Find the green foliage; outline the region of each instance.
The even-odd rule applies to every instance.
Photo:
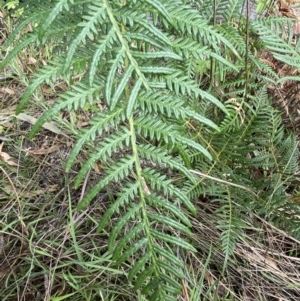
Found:
[[[18,0],[13,0],[7,1],[1,0],[0,2],[0,6],[1,8],[5,8],[9,10],[14,9],[18,6],[19,2]]]
[[[184,264],[177,256],[177,250],[193,252],[190,216],[196,213],[195,203],[199,196],[207,196],[216,203],[222,249],[225,255],[225,265],[245,227],[243,215],[254,210],[277,221],[279,214],[297,216],[299,209],[286,208],[285,193],[292,184],[292,175],[298,172],[298,150],[294,135],[286,133],[279,114],[270,104],[267,92],[268,83],[278,81],[278,76],[255,55],[262,49],[270,50],[276,59],[294,66],[299,66],[299,50],[291,43],[292,35],[286,35],[283,29],[288,20],[279,18],[253,21],[251,25],[252,35],[261,37],[260,50],[245,42],[243,26],[236,26],[232,19],[241,18],[242,1],[224,1],[212,10],[212,1],[191,1],[191,6],[179,0],[132,1],[92,1],[74,0],[34,1],[28,0],[23,3],[24,12],[17,22],[16,29],[4,47],[11,50],[1,64],[2,68],[26,46],[33,43],[38,47],[45,44],[51,45],[54,50],[52,61],[37,71],[19,103],[17,113],[22,111],[36,90],[43,84],[64,80],[70,89],[61,94],[53,107],[48,109],[34,126],[31,135],[35,135],[46,121],[52,119],[63,110],[76,111],[101,102],[104,110],[94,113],[87,128],[80,131],[73,149],[66,163],[66,170],[70,171],[79,153],[86,150],[88,158],[82,165],[75,182],[75,187],[79,188],[88,173],[98,161],[103,168],[103,176],[95,186],[88,191],[78,206],[78,211],[87,207],[100,192],[112,186],[115,191],[110,206],[99,221],[98,232],[109,231],[108,249],[116,265],[121,266],[130,258],[134,258],[127,278],[150,300],[176,300],[184,273]],[[34,31],[25,35],[20,42],[16,43],[18,35],[30,23]],[[199,178],[191,169],[203,173]],[[211,20],[216,17],[219,21],[216,26]]]

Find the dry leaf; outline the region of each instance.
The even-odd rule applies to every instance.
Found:
[[[47,122],[45,123],[44,123],[42,127],[56,134],[62,135],[66,137],[68,137],[68,135],[67,135],[60,130],[57,126],[51,123]],[[33,117],[23,113],[21,113],[16,116],[19,120],[25,121],[31,124],[35,124],[37,120],[37,119]]]
[[[80,122],[79,125],[79,127],[85,127],[89,125],[89,123],[87,122]]]
[[[28,62],[28,64],[36,64],[37,60],[32,57],[29,57]]]
[[[8,122],[4,122],[6,123],[0,124],[5,128],[12,128],[14,126],[13,123]]]
[[[3,188],[3,189],[7,194],[11,194],[15,195],[16,192],[18,195],[22,195],[22,197],[30,198],[35,197],[40,195],[45,194],[45,189],[41,189],[33,191],[26,191],[19,189],[18,188],[15,192],[14,189],[9,185],[5,185]],[[49,192],[53,192],[57,191],[58,187],[57,185],[50,185],[52,186],[48,186],[46,191]]]
[[[96,162],[94,165],[94,171],[98,174],[100,174],[100,168],[98,164]]]
[[[54,145],[54,146],[47,148],[43,148],[35,150],[29,150],[26,152],[32,154],[36,155],[40,155],[52,153],[58,150],[60,146],[58,145]]]
[[[279,270],[279,269],[275,261],[269,257],[267,256],[262,255],[258,252],[254,252],[242,251],[243,254],[248,258],[249,262],[254,263],[254,262],[262,265],[266,264],[272,267],[277,270]]]
[[[279,270],[278,266],[274,260],[267,256],[265,258],[265,263],[266,263],[273,268],[277,270]]]
[[[14,95],[15,93],[15,91],[7,87],[3,87],[3,89],[2,87],[0,91],[10,95]]]
[[[279,0],[279,4],[280,8],[279,7],[280,12],[288,12],[290,8],[290,5],[283,0]]]
[[[14,105],[10,107],[0,111],[0,114],[10,114],[16,110],[17,106],[18,105]]]
[[[6,152],[2,152],[3,143],[1,143],[0,146],[0,160],[6,163],[11,166],[19,166],[18,164],[14,162],[10,156]]]
[[[142,176],[141,180],[142,178],[142,182],[144,191],[147,195],[151,195],[151,193],[146,183],[144,178]]]
[[[6,153],[5,152],[1,152],[0,155],[0,160],[6,163],[11,166],[19,166],[18,164],[14,162],[10,156]]]
[[[0,136],[0,140],[3,141],[11,141],[11,139],[3,136]]]
[[[215,279],[211,273],[206,269],[205,272],[204,278],[208,283],[210,286],[213,285],[216,280]]]
[[[11,126],[9,122],[10,118],[14,116],[14,112],[16,108],[16,106],[12,106],[2,110],[0,110],[0,117],[1,125],[5,127],[9,127],[10,128]]]
[[[293,32],[295,36],[296,36],[300,35],[300,20],[298,19],[293,25]]]
[[[32,26],[33,25],[29,24],[27,26],[27,30],[28,32],[32,32],[33,31]]]

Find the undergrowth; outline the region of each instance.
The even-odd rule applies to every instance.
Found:
[[[293,37],[293,19],[270,17],[251,21],[242,14],[243,1],[223,1],[215,8],[210,1],[96,1],[79,0],[39,1],[27,0],[20,3],[8,18],[15,21],[13,31],[8,33],[2,48],[3,59],[0,65],[4,73],[15,78],[21,57],[26,57],[30,63],[37,52],[33,70],[18,70],[25,78],[22,84],[26,88],[17,104],[16,113],[18,120],[29,122],[31,145],[25,148],[22,139],[15,137],[15,145],[5,142],[3,153],[8,154],[14,146],[19,152],[15,165],[6,160],[1,170],[7,184],[3,189],[1,227],[4,262],[1,272],[6,280],[1,288],[2,300],[27,300],[34,291],[34,298],[55,301],[67,299],[102,300],[188,300],[190,295],[192,300],[239,300],[250,294],[260,299],[260,291],[234,287],[228,268],[259,256],[250,250],[251,235],[264,225],[261,219],[268,220],[267,228],[276,231],[274,226],[284,229],[293,237],[292,241],[298,248],[299,228],[299,207],[297,203],[298,142],[294,133],[287,131],[282,122],[280,112],[273,108],[268,90],[269,84],[278,85],[292,78],[278,75],[259,55],[265,51],[276,60],[295,68],[299,66],[299,44]],[[45,155],[39,166],[24,155]],[[44,281],[44,295],[38,295],[36,287]],[[45,128],[54,144],[43,142]],[[296,297],[299,291],[296,285],[286,292]],[[52,158],[51,153],[59,149],[61,158]],[[21,269],[20,261],[27,263],[28,270]],[[242,244],[248,252],[248,258],[240,248]],[[31,116],[42,114],[36,123]],[[195,261],[199,261],[199,272],[194,267]],[[3,115],[14,117],[3,108]],[[205,228],[213,234],[205,237]],[[265,300],[272,297],[269,291]],[[32,163],[37,168],[29,170]],[[29,190],[37,193],[26,195]],[[15,126],[21,132],[18,122]]]

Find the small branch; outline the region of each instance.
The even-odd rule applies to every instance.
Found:
[[[190,170],[190,172],[195,174],[201,177],[207,178],[214,181],[221,183],[238,188],[242,189],[250,193],[256,197],[257,198],[258,198],[257,194],[250,189],[244,186],[237,184],[224,180],[210,176],[206,174],[193,170]]]

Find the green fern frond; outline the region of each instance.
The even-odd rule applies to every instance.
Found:
[[[91,167],[92,169],[97,160],[101,159],[103,163],[105,163],[111,155],[114,152],[129,144],[129,140],[130,136],[128,130],[125,128],[123,128],[124,132],[120,130],[118,133],[111,135],[104,140],[104,141],[100,143],[98,147],[99,147],[103,146],[101,150],[96,154],[95,155],[90,157],[87,161],[82,167],[76,178],[75,182],[75,186],[78,187]],[[75,155],[72,152],[72,156]],[[72,162],[66,162],[69,164]]]
[[[5,67],[9,61],[13,58],[22,50],[27,46],[32,43],[36,40],[36,35],[32,33],[33,34],[27,35],[27,37],[20,41],[19,44],[12,49],[0,64],[0,67],[1,69]]]
[[[107,225],[107,224],[110,220],[113,214],[119,214],[120,210],[120,208],[122,208],[127,204],[134,200],[138,192],[138,187],[139,187],[137,182],[132,183],[134,184],[131,183],[122,188],[118,195],[118,198],[104,214],[97,228],[97,232],[101,232]]]
[[[84,209],[99,192],[106,186],[110,183],[112,182],[116,182],[120,181],[126,177],[128,176],[132,169],[133,168],[134,160],[132,156],[126,156],[115,163],[112,167],[107,170],[107,176],[99,182],[87,193],[83,199],[78,205],[78,210],[80,210]],[[79,180],[77,179],[76,185],[78,188],[80,181],[79,183],[80,177]]]
[[[161,166],[163,166],[163,164],[171,169],[173,169],[179,171],[185,175],[190,181],[196,183],[196,181],[192,174],[189,171],[182,162],[182,159],[181,161],[176,158],[172,157],[166,150],[159,148],[154,147],[150,145],[145,145],[141,144],[137,146],[138,151],[141,157],[142,158],[153,161]]]
[[[293,29],[292,20],[289,18],[270,18],[265,20],[259,19],[252,23],[252,27],[256,30],[266,47],[273,52],[273,56],[277,59],[292,66],[299,68],[300,60],[299,52],[292,43],[293,39]]]
[[[85,21],[78,24],[77,26],[81,27],[82,29],[80,33],[77,36],[72,42],[69,47],[65,62],[64,69],[65,70],[69,69],[70,66],[77,47],[81,44],[86,44],[87,39],[94,41],[94,35],[98,33],[96,27],[98,23],[99,23],[107,17],[105,9],[101,3],[96,3],[89,6],[89,13],[82,17]],[[47,25],[47,19],[46,22]]]
[[[102,86],[98,86],[96,82],[93,87],[88,87],[85,83],[81,83],[73,87],[73,91],[69,91],[64,93],[61,97],[60,101],[53,107],[43,114],[40,118],[34,125],[30,134],[31,139],[35,135],[45,122],[50,119],[63,109],[66,108],[71,111],[72,109],[76,110],[85,106],[87,100],[92,104],[94,100],[99,98],[99,90]],[[40,84],[38,79],[26,90],[17,110],[18,113],[29,99],[30,94],[36,89],[38,84]],[[47,78],[54,73],[52,68],[50,74],[46,74]],[[44,78],[41,78],[40,81],[44,81]]]
[[[107,131],[116,124],[125,118],[124,112],[124,108],[117,108],[108,115],[101,112],[95,115],[95,117],[89,121],[91,127],[85,130],[83,129],[79,135],[77,140],[70,154],[66,163],[66,169],[68,173],[73,164],[76,157],[81,150],[84,145],[94,141],[96,137],[102,135],[103,131]],[[102,153],[92,159],[87,161],[86,165],[89,166],[94,166],[92,165],[104,155]],[[115,135],[111,140],[118,145],[118,139]],[[112,146],[108,154],[111,154],[111,150],[116,148]],[[123,139],[121,137],[121,142]]]
[[[98,67],[99,67],[99,63],[101,59],[103,54],[109,49],[111,48],[113,44],[116,39],[116,35],[114,30],[111,28],[109,32],[103,37],[100,39],[96,45],[90,67],[89,74],[89,84],[92,85],[96,76]]]
[[[270,104],[267,84],[278,82],[279,78],[275,71],[256,55],[261,49],[271,51],[274,57],[292,66],[299,66],[299,51],[291,41],[291,32],[284,32],[285,23],[291,30],[291,21],[275,18],[251,21],[251,29],[256,37],[248,36],[249,42],[246,47],[243,19],[240,26],[234,25],[243,5],[241,0],[219,1],[214,10],[210,0],[192,2],[191,6],[179,0],[112,1],[61,0],[49,1],[43,6],[40,1],[26,1],[23,18],[15,21],[19,23],[6,47],[11,47],[27,23],[33,25],[33,32],[25,35],[22,42],[15,47],[1,63],[2,67],[31,43],[39,47],[44,43],[49,43],[55,53],[46,66],[40,68],[33,77],[18,106],[17,113],[21,112],[36,90],[45,83],[52,84],[59,79],[66,82],[69,89],[61,94],[33,127],[31,138],[40,129],[43,123],[63,111],[75,113],[88,106],[101,110],[89,113],[90,119],[87,127],[78,131],[76,142],[66,163],[66,170],[70,171],[82,151],[87,160],[81,164],[74,186],[79,187],[96,164],[101,166],[101,175],[95,185],[89,189],[76,208],[81,210],[87,207],[99,193],[109,193],[114,187],[108,208],[99,219],[98,232],[108,236],[108,250],[115,264],[122,268],[130,262],[128,280],[150,300],[176,300],[181,290],[181,280],[184,276],[184,262],[176,256],[177,252],[196,251],[190,242],[191,230],[190,215],[198,213],[196,203],[200,196],[216,202],[221,244],[225,259],[223,270],[234,250],[236,242],[243,234],[245,212],[253,209],[263,215],[290,214],[291,206],[283,207],[283,196],[292,185],[290,174],[298,174],[298,155],[296,139],[284,129],[280,115]],[[196,177],[192,170],[199,170],[204,177]],[[223,22],[216,25],[213,19]],[[26,19],[34,11],[34,15]]]
[[[48,17],[44,20],[39,29],[39,38],[41,41],[47,29],[50,25],[63,10],[69,10],[69,3],[74,5],[74,1],[72,0],[60,0],[56,2],[56,5],[55,5],[47,16]]]

